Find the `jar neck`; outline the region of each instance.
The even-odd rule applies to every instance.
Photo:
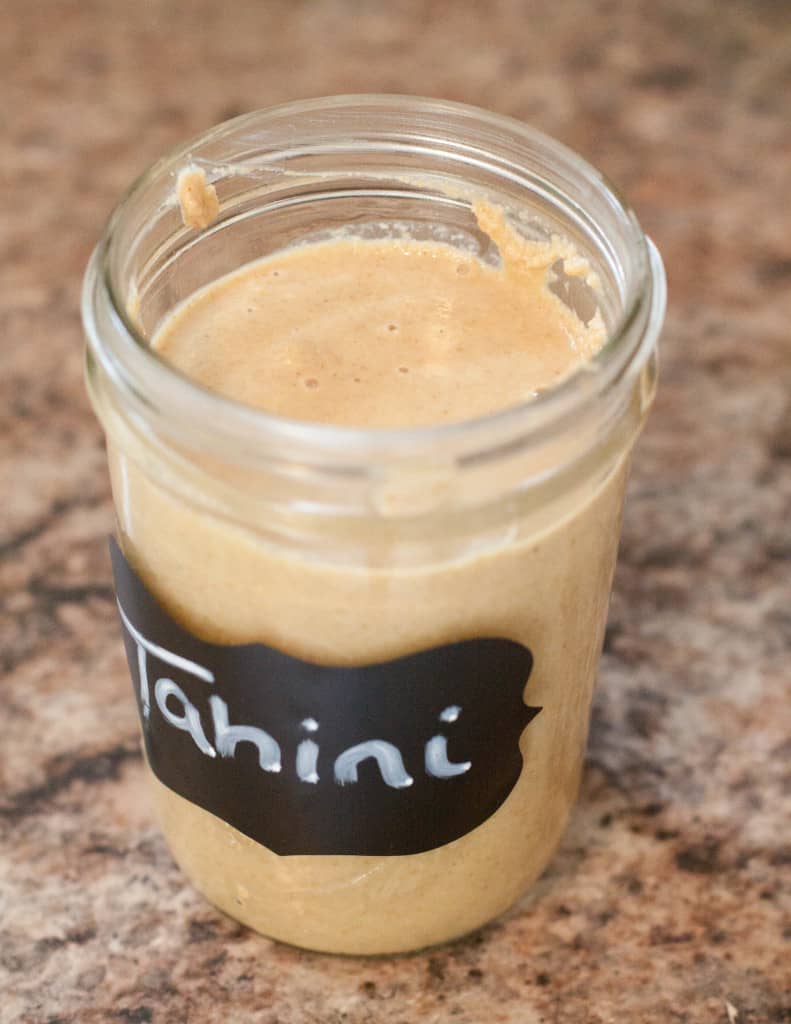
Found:
[[[384,517],[420,516],[440,504],[470,507],[494,502],[511,493],[565,480],[582,466],[612,457],[633,439],[653,398],[656,340],[664,313],[665,287],[661,261],[631,212],[599,175],[572,152],[515,121],[456,104],[413,97],[343,97],[292,104],[238,118],[207,133],[150,169],[116,210],[87,270],[83,299],[91,391],[101,418],[186,462],[222,464],[227,481],[249,488],[251,478],[280,482],[278,491],[327,509],[378,511]],[[243,263],[305,236],[309,226],[333,227],[356,209],[383,220],[401,210],[414,217],[462,225],[470,218],[470,199],[481,196],[525,215],[524,222],[569,236],[599,276],[610,339],[598,355],[555,388],[519,406],[480,419],[434,427],[368,430],[309,424],[276,417],[203,390],[157,357],[146,343],[157,323],[192,291]],[[221,198],[220,218],[201,234],[184,228],[172,199],[174,176],[187,160],[206,168]]]

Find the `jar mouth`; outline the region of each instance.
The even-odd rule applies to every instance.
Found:
[[[440,449],[457,462],[485,460],[506,448],[539,442],[623,383],[634,380],[651,357],[664,313],[666,294],[661,257],[643,232],[632,209],[606,177],[566,146],[513,118],[452,101],[397,94],[353,94],[296,101],[241,115],[198,135],[153,164],[133,184],[113,212],[86,271],[81,307],[90,353],[143,420],[171,418],[190,424],[194,447],[221,450],[229,458],[228,444],[237,442],[229,457],[246,463],[273,456],[315,465],[345,467],[374,458],[409,459]],[[257,134],[269,123],[293,125],[352,110],[371,119],[398,113],[407,125],[412,117],[437,124],[472,125],[495,146],[500,138],[540,150],[566,180],[584,186],[617,224],[620,245],[630,261],[622,276],[621,310],[608,331],[608,339],[596,354],[551,388],[518,404],[467,420],[408,427],[352,427],[291,419],[249,406],[205,388],[159,357],[130,315],[128,304],[121,295],[114,270],[121,227],[156,182],[167,181],[172,192],[177,171],[199,150],[212,149],[232,132]],[[416,130],[400,132],[403,145],[432,144],[437,138]],[[479,145],[461,145],[467,159],[474,162],[482,151]],[[279,152],[302,145],[296,129]],[[508,155],[499,162],[505,174],[519,166]],[[382,132],[383,140],[395,134]]]

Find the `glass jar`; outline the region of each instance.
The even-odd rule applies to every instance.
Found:
[[[223,764],[221,731],[242,713],[225,702],[221,723],[198,692],[188,700],[174,639],[170,658],[126,616],[124,623],[158,816],[173,855],[200,891],[226,912],[275,939],[316,950],[367,954],[413,950],[467,933],[506,909],[543,870],[560,839],[578,788],[618,540],[628,461],[655,389],[655,346],[666,303],[662,262],[629,208],[600,174],[566,148],[514,120],[450,102],[395,96],[350,96],[294,103],[242,116],[213,129],[153,165],[117,207],[87,269],[84,292],[88,388],[106,435],[120,546],[130,571],[182,641],[212,658],[255,649],[285,665],[281,679],[239,670],[237,696],[249,701],[247,726],[265,729],[269,703],[292,699],[298,721],[282,728],[266,771],[262,745],[233,732],[236,796],[300,833],[273,845],[208,794]],[[248,262],[344,226],[371,238],[406,222],[414,237],[438,238],[493,260],[497,256],[471,214],[471,201],[483,197],[504,208],[519,231],[531,238],[565,235],[593,268],[609,339],[597,356],[554,388],[516,407],[468,422],[407,429],[356,429],[288,421],[206,391],[160,359],[148,344],[158,324],[195,290]],[[358,757],[359,790],[339,776],[340,751],[300,695],[309,675],[312,696],[345,728],[359,727],[359,739],[395,743],[407,729],[425,741],[425,764],[403,758],[410,782],[394,794],[379,756]],[[203,232],[184,227],[175,198],[175,176],[188,163],[204,169],[220,200],[219,217]],[[397,709],[396,736],[383,734],[372,667],[391,666],[410,706]],[[497,701],[508,683],[497,659],[508,644],[517,652],[518,709]],[[199,731],[207,747],[168,776],[154,763],[184,742],[197,746]],[[312,824],[319,776],[334,810]],[[497,777],[465,791],[480,757]],[[447,649],[463,668],[425,676]],[[591,300],[567,280],[564,298],[573,305]],[[154,743],[146,730],[167,719],[173,729]],[[429,749],[451,770],[431,779]],[[466,688],[463,708],[448,697],[457,677]],[[453,732],[480,712],[485,729]],[[381,810],[379,792],[393,800],[390,818]],[[365,734],[367,720],[377,721],[378,736]],[[466,760],[464,735],[477,753]]]

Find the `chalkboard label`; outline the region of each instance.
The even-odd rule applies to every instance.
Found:
[[[379,663],[339,667],[308,662],[262,644],[221,645],[204,642],[177,624],[159,605],[125,559],[117,543],[111,539],[111,554],[126,651],[136,694],[148,760],[155,775],[169,788],[280,855],[410,855],[445,845],[481,825],[503,804],[519,778],[522,766],[519,742],[522,732],[541,709],[525,705],[522,695],[532,667],[532,653],[522,644],[496,637],[468,639]]]

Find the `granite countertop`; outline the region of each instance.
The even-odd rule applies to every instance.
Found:
[[[249,1021],[258,1024],[566,1024],[778,1024],[791,1020],[791,200],[791,10],[783,0],[711,0],[445,3],[414,0],[294,0],[126,4],[117,0],[7,1],[2,38],[0,377],[0,551],[2,704],[0,758],[0,1021],[42,1024]],[[84,395],[78,300],[82,270],[110,207],[135,174],[174,143],[233,113],[300,96],[364,90],[419,92],[472,102],[524,118],[576,148],[622,185],[666,257],[671,301],[663,342],[661,391],[636,457],[581,799],[557,858],[521,906],[471,938],[425,954],[369,961],[312,955],[272,944],[212,910],[175,869],[149,811],[136,723],[113,601],[105,539],[112,521],[102,438]]]

